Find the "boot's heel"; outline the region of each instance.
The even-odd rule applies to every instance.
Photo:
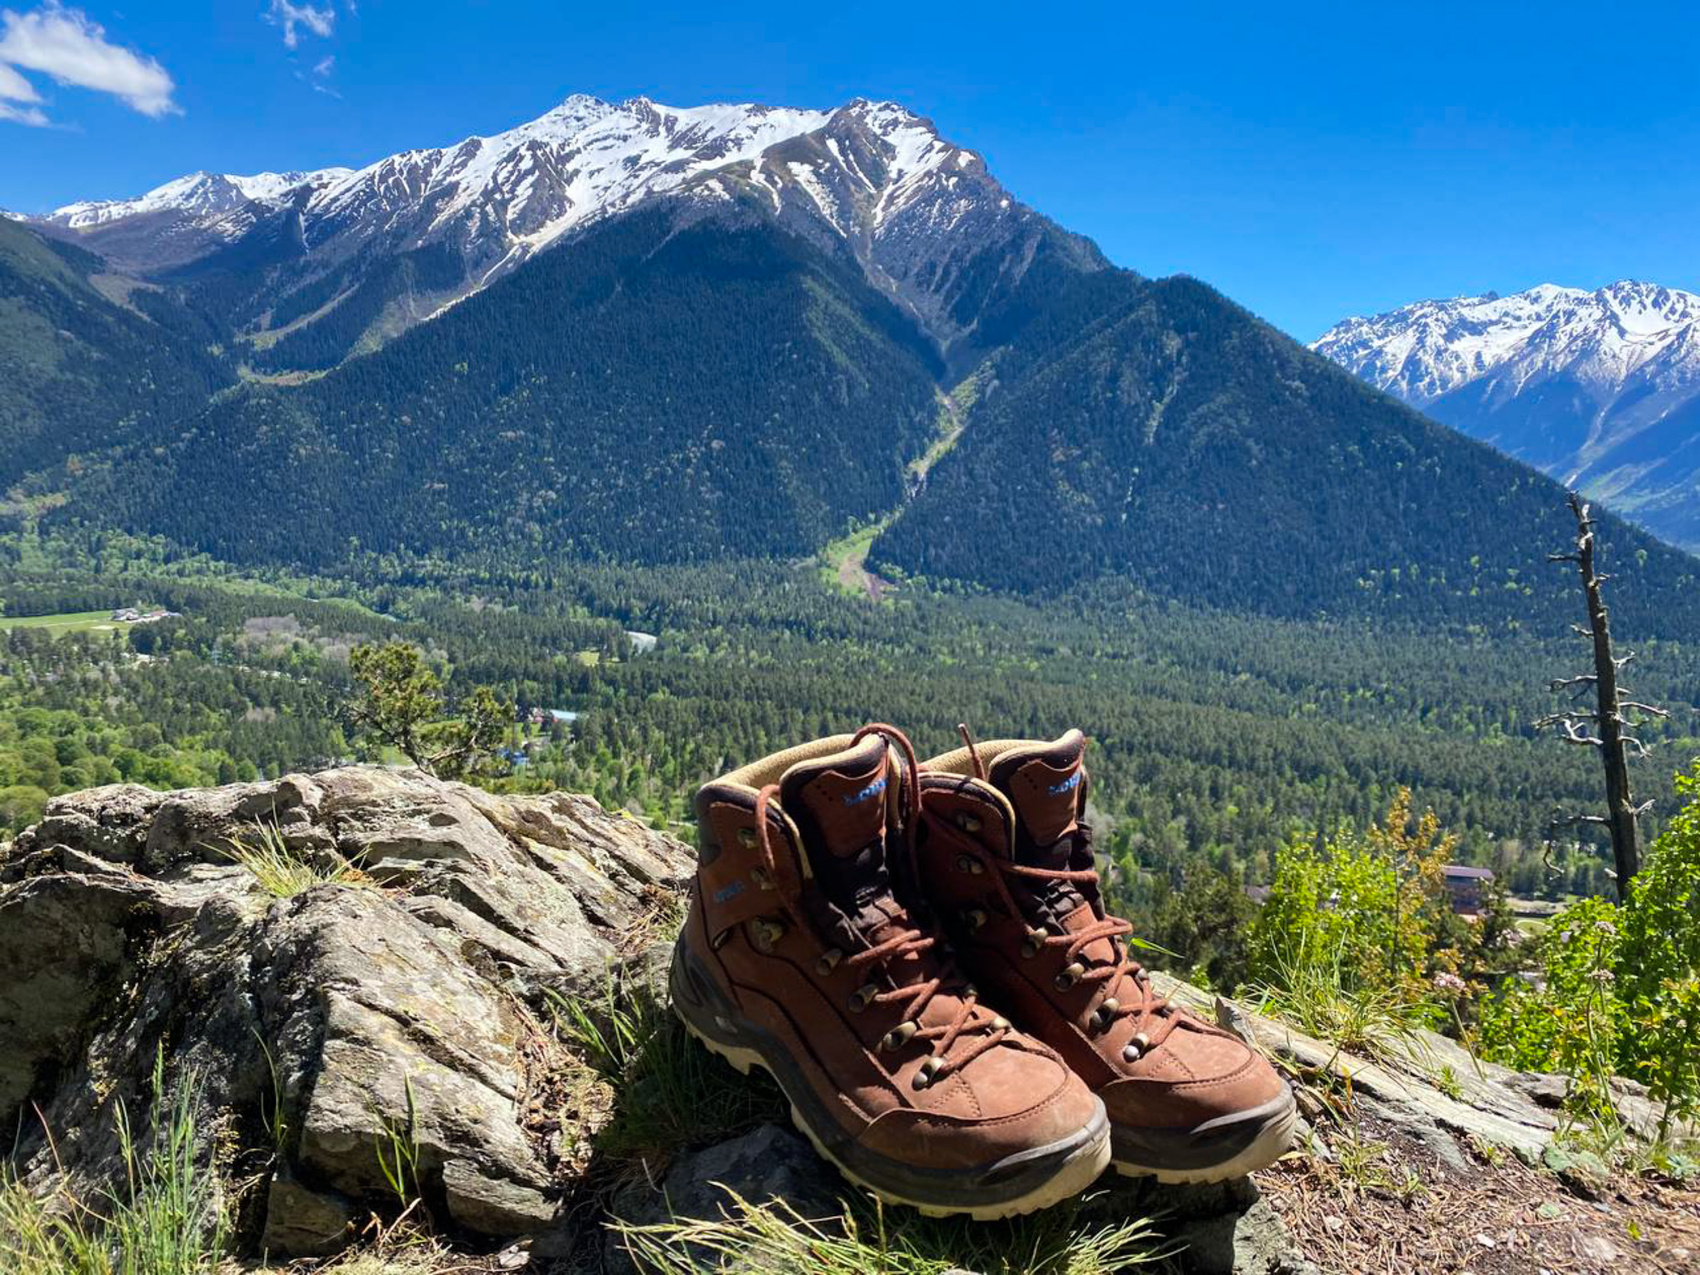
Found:
[[[688,953],[682,938],[675,947],[669,978],[669,988],[674,1011],[688,1032],[712,1052],[723,1058],[742,1074],[748,1074],[753,1066],[767,1067],[760,1053],[748,1044],[739,1028],[731,1007]]]

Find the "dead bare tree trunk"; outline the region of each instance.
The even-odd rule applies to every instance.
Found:
[[[1586,599],[1588,626],[1574,625],[1573,630],[1591,643],[1594,673],[1554,680],[1552,690],[1573,690],[1579,700],[1592,688],[1597,706],[1591,710],[1575,709],[1543,717],[1537,726],[1561,728],[1567,741],[1599,749],[1605,774],[1607,815],[1579,813],[1561,816],[1554,823],[1603,825],[1609,830],[1615,859],[1618,900],[1627,901],[1640,861],[1638,818],[1652,803],[1636,806],[1631,793],[1628,760],[1631,748],[1639,758],[1647,755],[1647,746],[1629,731],[1633,724],[1625,716],[1626,711],[1665,717],[1665,710],[1627,698],[1618,674],[1635,656],[1615,656],[1602,586],[1609,577],[1598,572],[1595,559],[1596,539],[1589,506],[1576,491],[1569,493],[1569,505],[1578,525],[1575,552],[1549,554],[1550,562],[1576,562]]]

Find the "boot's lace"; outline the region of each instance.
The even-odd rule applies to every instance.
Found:
[[[897,1039],[898,1029],[886,1037],[899,1047],[913,1039],[932,1044],[932,1053],[914,1079],[917,1089],[935,1083],[999,1044],[1013,1031],[1008,1021],[979,1007],[974,989],[960,980],[948,960],[935,976],[909,985],[896,985],[869,995],[864,1004],[902,1004],[903,1026],[914,1028]],[[935,949],[936,937],[917,927],[904,925],[908,918],[906,909],[890,921],[895,930],[880,941],[841,959],[851,969],[880,969],[895,984],[892,968],[899,960]],[[911,879],[917,879],[917,839],[922,810],[916,753],[907,737],[895,727],[881,723],[865,726],[855,734],[853,745],[871,734],[880,734],[899,750],[905,769],[901,784],[908,817],[903,820],[905,847]],[[769,806],[781,789],[771,783],[758,791],[755,813],[758,842],[764,868],[774,883],[784,881],[776,865],[767,816]],[[948,1023],[921,1026],[922,1015],[935,996],[948,988],[959,996],[959,1007]],[[781,901],[792,922],[805,932],[815,931],[804,915],[799,899],[789,890],[779,890]],[[974,1038],[951,1056],[957,1041],[970,1033]],[[863,942],[869,942],[854,924],[851,928]]]
[[[1057,934],[1033,925],[1031,914],[1039,909],[1047,885],[1071,885],[1099,890],[1099,875],[1095,869],[1044,868],[1016,863],[1013,858],[991,853],[975,839],[961,835],[948,821],[935,822],[961,844],[969,855],[993,870],[990,877],[1008,914],[1029,922],[1031,939],[1042,949],[1062,948],[1064,969],[1078,964],[1085,949],[1098,939],[1110,939],[1118,956],[1113,962],[1085,968],[1066,985],[1101,983],[1114,995],[1114,1008],[1104,1011],[1113,1002],[1108,996],[1096,1012],[1098,1030],[1107,1029],[1116,1019],[1155,1020],[1146,1034],[1146,1051],[1161,1043],[1178,1024],[1172,1004],[1153,989],[1142,965],[1130,957],[1125,939],[1135,928],[1125,919],[1105,914],[1080,930]],[[1075,862],[1082,852],[1090,862],[1091,827],[1079,824],[1068,847],[1067,862]],[[966,723],[957,727],[969,753],[977,780],[988,781],[988,773]],[[1031,885],[1021,890],[1035,906],[1024,907],[1009,883],[1011,876]],[[1119,994],[1127,989],[1129,979],[1139,995],[1123,1002]]]

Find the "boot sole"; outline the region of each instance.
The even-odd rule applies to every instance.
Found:
[[[1152,1177],[1164,1184],[1211,1183],[1244,1176],[1271,1165],[1292,1146],[1298,1111],[1290,1090],[1263,1106],[1191,1129],[1167,1131],[1139,1130],[1112,1126],[1112,1163],[1117,1172],[1128,1177]]]
[[[676,950],[670,981],[674,1010],[688,1033],[743,1074],[758,1066],[772,1077],[789,1099],[792,1121],[823,1159],[832,1164],[845,1179],[888,1203],[911,1207],[928,1217],[965,1216],[981,1222],[1032,1213],[1079,1194],[1100,1176],[1111,1160],[1111,1128],[1100,1101],[1095,1121],[1070,1138],[1015,1154],[988,1165],[958,1170],[931,1170],[905,1165],[858,1146],[834,1124],[824,1137],[804,1109],[818,1101],[785,1051],[762,1030],[740,1019],[680,945]]]

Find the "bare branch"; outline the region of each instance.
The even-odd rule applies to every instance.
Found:
[[[1550,682],[1549,689],[1555,692],[1573,687],[1591,688],[1598,680],[1598,674],[1585,674],[1573,677],[1556,679]]]
[[[1660,718],[1669,718],[1668,711],[1656,706],[1633,700],[1621,700],[1619,705],[1620,711],[1633,709]]]
[[[1559,814],[1555,813],[1549,820],[1549,829],[1566,826],[1585,825],[1592,825],[1609,826],[1610,820],[1604,816],[1584,813],[1571,813]]]
[[[1574,553],[1549,553],[1546,558],[1550,562],[1570,562],[1579,563],[1580,559],[1579,555]]]

